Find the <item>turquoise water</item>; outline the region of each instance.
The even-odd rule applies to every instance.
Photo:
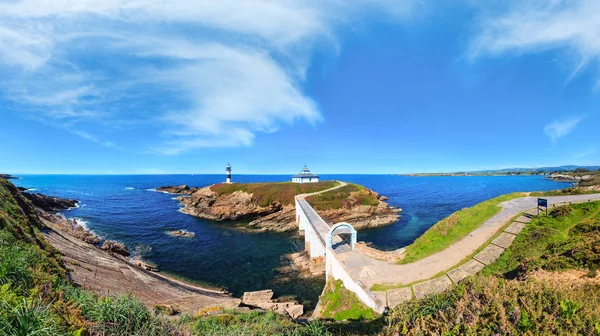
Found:
[[[248,233],[235,228],[231,223],[216,223],[192,217],[179,212],[180,205],[171,195],[149,190],[160,186],[187,184],[191,186],[206,186],[224,180],[224,175],[91,176],[75,175],[24,175],[16,184],[45,194],[80,200],[81,207],[63,213],[68,217],[76,217],[86,222],[89,228],[104,238],[124,242],[130,250],[140,250],[146,259],[157,264],[161,270],[196,282],[224,287],[237,296],[245,291],[272,288],[280,295],[295,295],[311,302],[322,288],[322,279],[307,283],[295,278],[279,277],[276,268],[282,265],[281,255],[303,249],[303,240],[286,233]],[[547,180],[537,176],[515,177],[406,177],[390,175],[323,175],[322,179],[337,179],[361,184],[389,197],[389,203],[404,210],[398,222],[386,227],[359,232],[358,239],[373,243],[381,249],[393,249],[408,245],[439,220],[462,208],[471,206],[490,198],[510,192],[560,189],[569,185]],[[290,177],[286,175],[234,175],[234,181],[241,182],[287,181]],[[169,236],[164,232],[175,229],[185,229],[196,233],[193,239]]]

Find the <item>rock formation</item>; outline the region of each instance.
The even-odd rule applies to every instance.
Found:
[[[109,240],[106,240],[100,248],[103,250],[117,254],[125,257],[130,256],[130,253],[124,245],[124,244],[117,242]]]
[[[96,244],[100,243],[100,238],[86,228],[76,219],[68,219],[63,216],[59,214],[51,214],[44,211],[38,208],[37,211],[39,218],[43,220],[46,225],[57,231],[63,232],[71,236],[79,239],[87,243],[92,244]]]
[[[216,221],[249,221],[248,227],[258,231],[283,232],[297,230],[298,226],[295,217],[295,204],[284,204],[274,201],[266,205],[260,205],[252,194],[241,190],[219,195],[209,187],[199,188],[190,188],[186,186],[179,186],[175,187],[161,187],[156,190],[190,195],[176,198],[184,205],[181,211],[187,214],[201,218]],[[379,199],[379,204],[375,206],[355,204],[351,202],[345,202],[343,208],[321,211],[317,210],[326,221],[333,223],[345,221],[353,225],[357,229],[376,227],[393,223],[398,220],[400,209],[395,209],[384,202],[385,198],[372,191],[368,191]]]
[[[0,174],[0,178],[3,179],[9,180],[10,179],[19,179],[19,178],[9,174]]]
[[[158,191],[170,193],[175,194],[185,194],[189,195],[193,193],[199,189],[197,188],[190,188],[190,187],[186,185],[182,185],[180,186],[168,186],[160,187],[156,189]]]
[[[30,200],[34,206],[43,210],[47,212],[55,212],[72,208],[77,206],[78,200],[63,199],[58,197],[48,196],[37,193],[33,193],[23,192],[23,196]]]
[[[192,238],[196,235],[194,234],[196,233],[181,229],[179,230],[175,230],[169,231],[166,233],[172,236],[183,237]]]

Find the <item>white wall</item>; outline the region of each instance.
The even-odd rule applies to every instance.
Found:
[[[338,261],[334,251],[331,249],[327,249],[326,258],[326,271],[327,279],[331,278],[342,281],[345,288],[355,293],[360,300],[367,306],[375,310],[377,312],[382,314],[385,309],[387,304],[372,294],[368,288],[358,280],[354,280],[342,264]]]

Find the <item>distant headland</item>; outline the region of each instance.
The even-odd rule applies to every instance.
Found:
[[[528,176],[539,175],[543,176],[564,173],[580,173],[591,172],[600,170],[600,166],[588,166],[567,165],[563,166],[530,168],[510,168],[491,170],[452,172],[428,173],[419,173],[397,174],[400,176]]]

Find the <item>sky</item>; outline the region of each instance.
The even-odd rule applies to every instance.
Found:
[[[519,1],[337,0],[219,0],[0,0],[0,173],[107,174],[220,173],[229,162],[237,174],[294,174],[305,164],[315,173],[380,173],[445,172],[524,167],[600,164],[600,15],[600,2],[593,0],[570,1],[548,0]]]

